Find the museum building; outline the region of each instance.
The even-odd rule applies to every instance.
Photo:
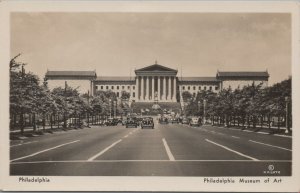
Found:
[[[48,81],[49,88],[52,89],[58,86],[64,86],[66,80],[69,86],[71,86],[78,89],[80,93],[85,93],[89,92],[93,96],[97,90],[106,91],[110,90],[116,93],[117,97],[121,97],[122,90],[130,93],[130,101],[135,102],[152,102],[156,101],[161,102],[180,102],[182,99],[182,93],[186,91],[194,95],[203,90],[210,90],[213,92],[218,92],[223,89],[230,87],[234,89],[248,85],[261,83],[265,88],[268,84],[269,75],[267,71],[253,72],[231,72],[217,71],[216,76],[206,77],[178,77],[177,75],[178,71],[155,63],[155,64],[139,69],[135,70],[135,77],[125,76],[97,76],[96,71],[47,71],[45,77]]]

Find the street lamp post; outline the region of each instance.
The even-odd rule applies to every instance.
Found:
[[[114,115],[114,119],[116,116],[116,112],[117,108],[116,110],[117,106],[117,101],[113,101]]]
[[[206,105],[207,101],[205,98],[203,101],[203,110],[204,120],[203,121],[205,125],[206,122]]]
[[[201,104],[200,100],[199,102],[198,100],[198,111],[200,117]]]
[[[289,112],[290,98],[291,97],[285,97],[286,107],[286,124],[287,132],[290,133],[290,126],[289,121],[290,123],[289,118],[290,120]]]
[[[90,106],[89,98],[90,100],[89,94],[89,90],[88,92],[87,99],[88,105],[87,118],[87,126],[90,127],[89,124],[89,104]]]
[[[111,117],[111,112],[112,114],[111,110],[112,112],[111,105],[111,99],[109,99],[109,106],[110,114],[110,119]]]

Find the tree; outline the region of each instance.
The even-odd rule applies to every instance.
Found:
[[[122,91],[121,94],[121,99],[124,100],[128,100],[130,97],[130,93],[125,91]]]
[[[185,91],[183,92],[182,93],[182,97],[184,102],[186,102],[192,98],[192,94],[190,92],[186,91]]]

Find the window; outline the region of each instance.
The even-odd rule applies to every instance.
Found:
[[[124,87],[126,86],[122,86],[122,89],[126,88]]]
[[[128,86],[127,89],[130,89],[130,86]]]
[[[197,89],[195,88],[197,87],[193,86],[193,90]]]
[[[106,85],[106,89],[109,89],[108,85],[107,87]]]
[[[182,89],[185,90],[185,86],[182,86]]]
[[[133,86],[133,90],[135,90],[135,86]]]
[[[101,89],[103,89],[103,86],[101,86]]]
[[[117,90],[119,90],[119,86],[117,86]]]
[[[211,87],[210,85],[209,90],[212,90],[212,86]]]
[[[114,89],[114,86],[111,86],[111,89]]]
[[[198,89],[201,90],[201,86],[200,85]]]
[[[190,86],[188,86],[188,90],[190,90]]]
[[[135,97],[135,92],[131,93],[133,94],[133,97]]]
[[[215,86],[215,90],[218,90],[220,88],[217,86]]]
[[[206,86],[204,86],[204,90],[206,90]]]
[[[117,97],[119,97],[119,92],[115,93],[117,94]]]

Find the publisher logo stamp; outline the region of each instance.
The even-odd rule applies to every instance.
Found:
[[[269,166],[268,164],[267,170],[264,170],[263,173],[266,174],[280,174],[280,171],[279,170],[275,170],[275,166],[271,164]]]

